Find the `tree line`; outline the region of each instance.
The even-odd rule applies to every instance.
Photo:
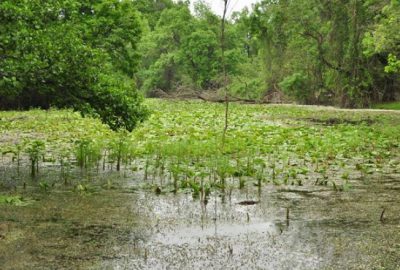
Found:
[[[229,77],[229,90],[231,96],[257,100],[274,93],[282,93],[293,100],[305,104],[322,104],[349,107],[364,107],[376,102],[395,100],[399,96],[400,50],[400,2],[396,0],[264,0],[254,5],[251,12],[247,9],[233,14],[226,28],[226,60]],[[223,89],[223,84],[220,47],[219,43],[221,18],[211,12],[210,6],[199,0],[192,15],[186,2],[174,3],[168,0],[161,1],[142,1],[141,11],[145,18],[149,18],[148,27],[139,46],[143,57],[137,77],[138,86],[145,92],[151,94],[156,88],[168,93],[184,89],[195,89],[199,91]]]
[[[224,62],[221,58],[221,17],[215,14],[205,2],[197,1],[191,12],[189,1],[155,0],[30,0],[2,0],[0,6],[0,109],[26,109],[32,107],[71,107],[85,114],[97,115],[114,129],[123,128],[130,130],[147,115],[147,109],[141,105],[141,92],[149,96],[156,95],[158,90],[170,95],[179,92],[220,92],[228,88],[229,96],[254,100],[261,100],[278,92],[291,100],[306,104],[322,104],[349,107],[365,107],[375,102],[389,101],[399,99],[400,53],[400,1],[393,0],[263,0],[253,6],[251,11],[247,9],[234,13],[226,23],[224,39]],[[224,66],[229,79],[224,80]]]

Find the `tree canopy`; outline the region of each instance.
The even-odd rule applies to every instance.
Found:
[[[189,1],[155,0],[150,1],[138,0],[65,0],[47,1],[5,0],[0,3],[0,109],[26,109],[32,107],[71,107],[86,114],[97,115],[114,129],[123,128],[130,130],[147,115],[147,110],[141,104],[141,94],[151,96],[159,90],[169,94],[183,91],[210,92],[218,93],[225,88],[221,55],[221,20],[204,1],[197,1],[191,11]],[[298,103],[336,105],[347,107],[363,107],[375,102],[388,101],[399,99],[400,73],[400,5],[398,0],[263,0],[248,9],[232,14],[226,24],[224,52],[229,96],[257,100],[268,98],[276,93]]]
[[[264,0],[254,5],[251,11],[247,9],[232,15],[227,25],[227,35],[226,48],[230,95],[244,98],[259,99],[274,93],[279,92],[300,103],[337,105],[347,107],[363,107],[375,102],[393,100],[399,95],[399,2],[387,0],[381,1],[333,0],[296,0],[292,1],[282,0]],[[195,7],[195,12],[191,13],[187,2],[181,1],[173,4],[165,5],[155,26],[149,28],[139,46],[143,55],[138,78],[139,85],[143,92],[150,93],[157,88],[169,93],[178,91],[182,88],[200,91],[217,91],[222,88],[220,49],[220,20],[203,1],[198,1]]]
[[[0,3],[0,97],[0,108],[5,109],[22,109],[32,107],[48,108],[52,106],[61,107],[71,107],[85,114],[97,115],[113,129],[124,128],[132,130],[138,121],[142,120],[146,114],[146,109],[139,104],[141,100],[132,78],[139,60],[138,52],[136,47],[141,37],[141,28],[139,16],[132,2],[113,0],[91,1],[62,0],[52,1],[36,0],[32,1],[18,0],[5,0]]]

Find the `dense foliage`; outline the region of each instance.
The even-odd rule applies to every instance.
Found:
[[[132,79],[139,59],[136,47],[141,35],[141,27],[138,14],[131,1],[104,0],[100,1],[83,1],[69,0],[47,1],[39,0],[31,1],[17,0],[0,2],[0,109],[25,109],[31,107],[48,108],[52,106],[61,107],[69,107],[98,116],[113,129],[124,128],[132,130],[138,121],[145,117],[146,111],[140,104],[140,97],[136,91]]]
[[[222,62],[221,20],[204,1],[197,1],[192,10],[188,1],[156,0],[149,1],[113,0],[68,0],[46,1],[4,0],[0,4],[0,109],[26,109],[32,107],[71,107],[85,114],[97,115],[113,129],[125,128],[131,131],[147,114],[136,88],[148,95],[183,93],[199,97],[203,92],[221,94],[227,83],[230,97],[257,100],[266,99],[291,100],[308,104],[327,104],[348,107],[363,107],[379,102],[399,100],[400,78],[400,3],[395,0],[336,0],[332,1],[322,0],[263,0],[254,5],[251,11],[246,9],[231,15],[226,25],[224,48],[225,56]],[[223,78],[224,65],[229,77],[227,81]],[[232,9],[233,2],[229,2],[228,10]]]
[[[183,3],[178,3],[167,9],[163,10],[157,23],[153,31],[149,31],[141,43],[141,47],[144,54],[140,73],[138,77],[144,91],[149,92],[155,89],[160,89],[166,92],[174,91],[182,87],[206,89],[213,85],[221,71],[219,46],[219,19],[207,8],[198,11],[198,16],[194,17],[191,13],[187,4]]]
[[[227,61],[229,76],[229,88],[232,96],[255,99],[269,97],[275,93],[283,94],[301,103],[316,104],[330,104],[351,107],[367,106],[374,102],[395,100],[399,96],[400,6],[399,1],[315,0],[309,1],[265,0],[255,5],[252,12],[246,10],[233,14],[227,28]],[[140,45],[141,51],[144,55],[137,81],[144,92],[151,93],[155,90],[161,90],[168,93],[191,89],[199,92],[207,90],[218,90],[222,88],[221,72],[220,17],[212,13],[210,8],[199,0],[192,15],[187,2],[150,1],[147,9],[142,8],[143,13],[154,12],[154,2],[165,8],[157,12],[158,23],[151,22]]]

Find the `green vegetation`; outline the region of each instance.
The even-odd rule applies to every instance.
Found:
[[[397,100],[399,93],[399,55],[400,4],[397,0],[371,1],[364,2],[353,0],[344,1],[304,0],[289,1],[285,0],[276,1],[264,0],[254,5],[252,11],[246,10],[232,14],[226,25],[226,35],[224,47],[226,54],[225,60],[229,77],[228,83],[229,95],[231,99],[274,100],[274,96],[286,96],[280,100],[292,100],[305,104],[313,104],[334,105],[344,107],[367,107],[374,103]],[[143,56],[137,78],[138,86],[149,95],[186,95],[197,96],[205,92],[219,93],[219,99],[223,99],[224,85],[220,38],[221,34],[220,17],[212,13],[210,8],[204,1],[197,1],[193,15],[185,1],[172,2],[167,0],[157,1],[162,10],[156,9],[152,0],[146,5],[142,3],[140,9],[146,18],[153,17],[139,45]],[[228,11],[234,3],[228,2]]]
[[[63,108],[72,108],[86,114],[98,116],[113,129],[124,128],[131,131],[138,122],[146,117],[146,109],[140,105],[141,99],[134,86],[133,76],[139,60],[136,47],[141,35],[140,18],[132,2],[111,0],[95,1],[62,0],[58,1],[7,1],[0,2],[0,109],[25,109],[36,107],[47,109],[52,106]]]
[[[147,100],[146,105],[156,108],[149,120],[142,124],[132,133],[114,132],[94,119],[82,118],[77,114],[68,111],[1,112],[0,130],[4,139],[0,146],[3,153],[3,166],[10,166],[16,170],[18,155],[21,162],[32,163],[32,174],[40,177],[39,167],[47,167],[39,162],[39,157],[43,156],[47,163],[60,165],[64,173],[78,169],[91,176],[112,170],[122,171],[126,174],[142,178],[144,182],[143,188],[149,188],[158,193],[188,189],[193,192],[193,196],[205,199],[211,190],[221,191],[253,185],[260,187],[264,185],[285,185],[306,186],[315,185],[328,186],[337,191],[351,190],[352,181],[365,180],[367,175],[373,174],[384,175],[398,172],[400,157],[400,114],[368,111],[360,112],[309,107],[250,105],[232,104],[229,128],[222,148],[223,105],[191,101],[171,101]],[[18,145],[22,145],[22,154],[16,151]],[[65,179],[61,177],[59,181],[63,183]]]
[[[372,0],[364,3],[355,0],[339,1],[312,0],[280,1],[262,0],[249,9],[227,15],[226,19],[214,14],[205,1],[197,1],[191,11],[189,1],[159,0],[155,1],[105,0],[92,1],[60,0],[50,2],[41,0],[35,1],[7,0],[0,3],[0,109],[7,110],[38,108],[71,108],[85,115],[98,117],[114,130],[124,129],[131,131],[148,116],[148,110],[142,104],[141,92],[149,96],[186,96],[212,100],[291,101],[306,104],[334,105],[344,107],[368,107],[375,103],[394,101],[399,97],[399,53],[400,3],[395,0]],[[228,12],[233,8],[233,2],[226,1]]]
[[[3,204],[5,204],[17,206],[25,206],[29,204],[30,203],[29,200],[25,200],[23,197],[19,196],[11,196],[1,195],[0,193],[0,205]]]
[[[392,102],[390,103],[385,103],[375,104],[373,107],[373,108],[378,109],[396,110],[400,110],[400,102]]]
[[[257,0],[252,7],[232,12],[241,0],[219,0],[224,12],[217,15],[206,0],[1,0],[0,5],[0,269],[77,268],[81,269],[218,268],[256,267],[273,264],[275,268],[334,269],[398,269],[400,265],[399,225],[400,127],[400,26],[400,0]],[[285,105],[273,105],[268,103],[293,103]]]

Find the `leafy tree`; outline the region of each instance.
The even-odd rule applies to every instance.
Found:
[[[262,0],[253,6],[251,12],[247,9],[235,13],[226,20],[224,50],[229,95],[249,99],[257,99],[283,93],[301,103],[339,105],[345,107],[361,107],[377,101],[394,100],[398,94],[400,61],[399,36],[399,2],[395,0]],[[189,11],[189,1],[175,1],[163,0],[145,1],[134,1],[148,23],[147,30],[139,45],[139,50],[143,55],[139,71],[136,77],[138,85],[144,92],[149,93],[156,89],[172,92],[182,89],[193,89],[197,91],[220,90],[224,87],[222,60],[218,52],[221,35],[221,18],[213,13],[205,1],[195,1],[194,12]]]
[[[202,1],[196,2],[194,16],[190,11],[188,2],[176,2],[171,8],[163,10],[153,32],[149,31],[143,39],[140,45],[140,49],[143,53],[141,68],[138,77],[139,84],[144,92],[149,93],[156,89],[160,89],[166,92],[172,92],[179,88],[203,91],[202,90],[219,89],[222,85],[222,71],[219,39],[220,41],[220,18],[211,12],[211,8]],[[227,22],[226,47],[226,64],[228,73],[237,73],[237,66],[241,59],[241,53],[236,40],[234,28]]]
[[[65,0],[52,1],[36,0],[32,1],[16,0],[5,0],[0,3],[0,97],[0,109],[26,109],[32,107],[48,108],[52,106],[63,107],[71,107],[85,114],[89,113],[98,116],[113,129],[124,128],[132,130],[136,124],[146,116],[146,109],[139,104],[141,100],[134,88],[134,83],[130,76],[135,69],[135,61],[138,57],[135,50],[140,34],[138,17],[132,8],[127,8],[132,5],[130,1],[87,1]],[[133,28],[125,30],[125,26]]]
[[[382,8],[382,11],[378,18],[373,31],[366,34],[364,39],[365,53],[366,55],[370,56],[376,53],[387,54],[388,62],[385,71],[389,73],[400,73],[400,59],[399,61],[400,54],[400,2],[393,0]]]
[[[105,50],[110,57],[113,65],[117,70],[126,74],[127,76],[132,77],[137,70],[140,58],[140,54],[138,52],[137,45],[140,40],[142,32],[141,23],[138,18],[139,16],[135,7],[131,1],[102,0],[100,1],[80,1],[81,6],[80,9],[86,11],[82,16],[81,30],[86,32],[84,37],[84,41],[90,43],[92,47]]]
[[[391,93],[392,98],[396,88],[396,79],[383,74],[383,64],[380,57],[367,58],[362,45],[369,42],[363,37],[374,23],[374,18],[382,16],[387,19],[379,19],[375,28],[390,31],[388,43],[396,43],[399,39],[396,31],[398,23],[394,1],[370,1],[344,0],[280,1],[265,0],[257,4],[251,17],[251,29],[257,39],[256,45],[252,45],[254,54],[264,59],[266,87],[270,91],[284,89],[286,93],[305,103],[314,103],[333,104],[350,107],[367,105],[373,100],[379,100]],[[386,70],[390,70],[392,65],[396,71],[396,54],[392,54]],[[370,44],[379,44],[375,38],[378,31],[377,29],[373,38],[369,40]],[[288,87],[298,85],[300,79],[302,87]]]
[[[182,73],[181,71],[183,66],[182,59],[182,55],[180,51],[184,38],[186,37],[194,30],[191,23],[192,19],[188,6],[183,4],[177,4],[173,8],[164,10],[161,14],[160,18],[154,31],[149,33],[143,40],[141,47],[144,53],[143,55],[142,72],[139,74],[141,81],[140,83],[147,93],[154,89],[161,89],[168,92],[175,87],[181,79]]]
[[[219,58],[217,37],[215,33],[209,30],[200,30],[193,31],[185,40],[181,52],[187,67],[188,73],[194,83],[199,87],[203,89],[209,88],[213,83],[213,79],[215,79],[220,69],[220,65]]]
[[[160,17],[162,12],[166,9],[172,8],[174,6],[174,2],[171,0],[134,0],[134,4],[136,7],[141,13],[147,22],[150,27],[151,31],[152,29],[153,31]]]
[[[375,99],[378,100],[388,101],[395,100],[398,93],[399,85],[400,61],[398,60],[400,56],[400,36],[399,32],[400,26],[400,3],[397,1],[372,1],[369,3],[371,8],[377,11],[370,23],[369,31],[364,34],[363,41],[363,50],[364,56],[369,60],[369,69],[375,85]]]

